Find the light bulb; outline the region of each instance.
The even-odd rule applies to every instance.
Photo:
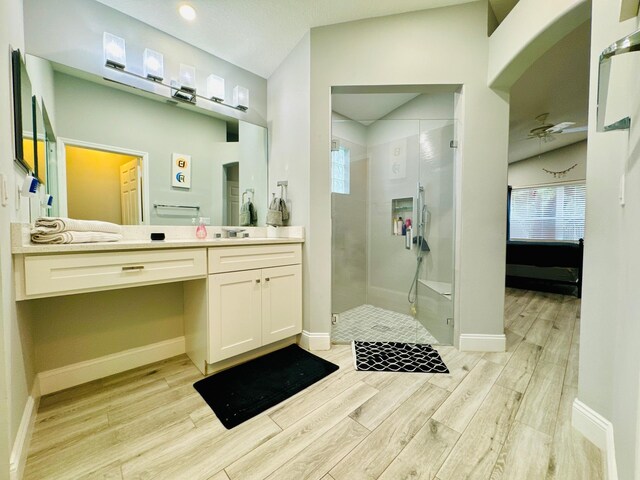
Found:
[[[187,4],[182,4],[179,8],[179,12],[181,16],[185,19],[189,21],[193,21],[196,17],[196,12],[195,10],[191,5]]]

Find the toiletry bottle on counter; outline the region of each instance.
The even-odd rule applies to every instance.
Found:
[[[402,224],[401,233],[404,237],[406,235],[407,229],[407,224],[403,222]]]
[[[207,231],[204,223],[204,219],[200,216],[199,223],[199,224],[196,230],[196,237],[199,239],[206,239],[207,235]]]

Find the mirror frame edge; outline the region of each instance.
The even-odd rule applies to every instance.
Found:
[[[13,118],[14,136],[14,161],[24,169],[26,173],[30,172],[29,168],[24,159],[22,121],[21,86],[21,53],[19,49],[11,49],[12,84]]]

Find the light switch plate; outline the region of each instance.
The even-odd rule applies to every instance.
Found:
[[[8,205],[9,196],[7,183],[5,174],[0,174],[0,197],[1,205],[4,207]]]

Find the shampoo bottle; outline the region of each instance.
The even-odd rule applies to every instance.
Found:
[[[205,228],[204,219],[200,216],[199,223],[199,224],[196,230],[196,237],[199,239],[206,239],[207,235],[206,226]]]

